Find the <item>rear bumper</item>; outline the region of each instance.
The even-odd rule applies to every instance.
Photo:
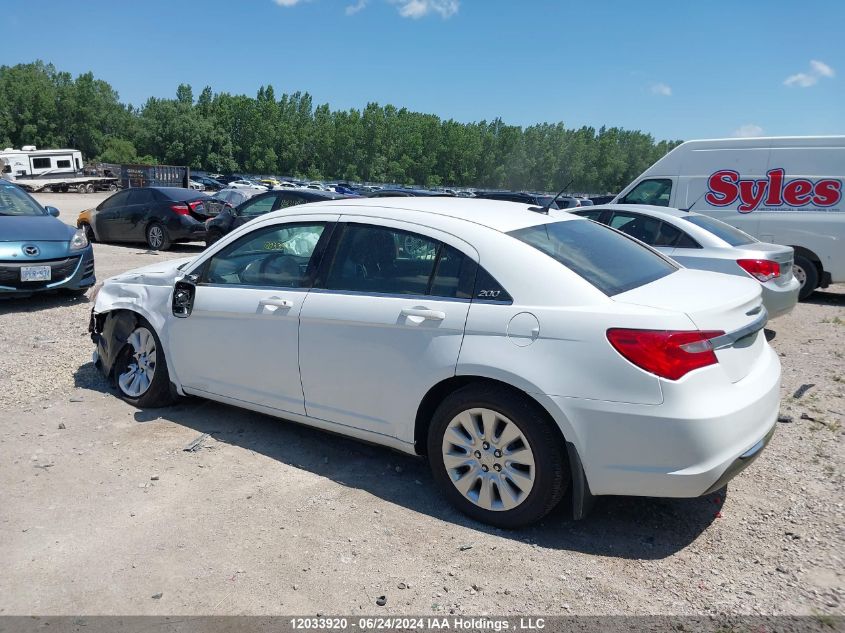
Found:
[[[167,228],[169,238],[173,241],[204,241],[206,236],[206,227],[204,223],[198,221],[190,216],[179,216],[177,220],[168,224]]]
[[[664,402],[656,406],[558,397],[550,398],[557,409],[552,414],[564,416],[575,435],[571,440],[580,456],[591,492],[596,495],[618,495],[668,497],[696,497],[719,488],[753,461],[765,446],[776,422],[780,401],[780,366],[776,353],[767,345],[762,356],[748,375],[736,383],[727,382],[723,372],[713,367],[699,370],[672,384],[662,382]]]
[[[790,313],[797,303],[800,289],[800,283],[793,276],[788,284],[781,286],[772,281],[762,284],[762,301],[771,319]]]
[[[728,482],[754,462],[768,444],[775,433],[776,425],[773,425],[767,434],[752,447],[741,455],[729,466],[718,480],[707,490],[703,494],[709,494],[718,490],[725,486]]]

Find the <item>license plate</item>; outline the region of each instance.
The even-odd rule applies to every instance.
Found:
[[[25,266],[20,268],[21,282],[47,281],[51,279],[51,266]]]

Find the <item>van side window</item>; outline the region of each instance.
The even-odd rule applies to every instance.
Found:
[[[630,191],[620,202],[623,204],[641,204],[659,206],[669,206],[669,202],[672,188],[672,181],[669,179],[649,179],[641,182]]]

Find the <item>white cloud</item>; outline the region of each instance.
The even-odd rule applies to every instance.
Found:
[[[452,17],[459,9],[460,0],[389,0],[393,4],[398,5],[399,14],[403,17],[414,19],[418,19],[433,13],[439,14],[444,19]]]
[[[363,10],[367,5],[367,0],[358,0],[358,2],[352,5],[347,6],[345,10],[346,15],[353,15]]]
[[[810,65],[813,72],[820,76],[825,77],[833,77],[835,74],[834,70],[828,65],[821,61],[817,60],[811,60]]]
[[[733,137],[743,138],[756,137],[761,136],[763,132],[763,128],[758,125],[749,123],[750,124],[745,124],[736,129],[733,133]]]
[[[656,83],[651,85],[651,92],[654,94],[667,97],[672,95],[672,88],[668,85],[664,83]]]
[[[833,68],[821,61],[817,60],[810,60],[810,68],[808,72],[801,72],[791,75],[784,80],[783,84],[788,87],[800,87],[805,88],[810,87],[818,83],[819,79],[824,78],[831,78],[835,76],[835,72]]]

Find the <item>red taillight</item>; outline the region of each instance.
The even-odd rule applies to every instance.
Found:
[[[197,201],[189,202],[188,204],[191,210],[191,211],[196,212],[199,208],[201,212],[202,211],[204,210],[204,205],[202,200],[195,200]]]
[[[607,337],[612,346],[624,357],[632,363],[644,370],[670,380],[677,380],[693,370],[719,363],[709,340],[724,335],[724,331],[668,331],[612,328],[607,331]]]
[[[181,203],[176,203],[170,205],[171,210],[180,215],[189,215],[190,210],[187,204]]]
[[[771,260],[753,259],[739,259],[736,263],[749,274],[761,282],[765,282],[780,276],[780,267],[779,263]]]

